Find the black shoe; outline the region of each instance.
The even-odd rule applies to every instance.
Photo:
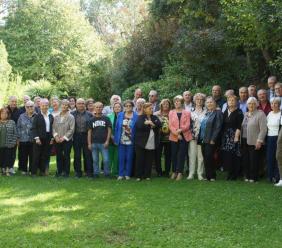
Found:
[[[93,179],[95,179],[99,178],[99,175],[98,174],[94,174],[93,177]]]

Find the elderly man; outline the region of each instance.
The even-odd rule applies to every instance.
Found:
[[[239,88],[239,107],[243,113],[246,113],[247,112],[247,108],[248,92],[248,88],[246,87],[243,87]]]
[[[212,96],[215,100],[218,108],[219,107],[221,110],[223,106],[225,102],[225,101],[222,96],[222,91],[220,86],[218,85],[214,85],[212,88]]]
[[[282,103],[282,83],[279,82],[275,84],[275,93],[276,97],[280,97],[281,103]],[[280,106],[280,110],[282,110],[282,104]]]
[[[256,86],[254,85],[249,85],[248,89],[248,93],[249,97],[255,97],[256,99],[257,95]]]
[[[268,113],[272,111],[270,102],[268,101],[267,96],[267,91],[264,89],[260,89],[257,94],[258,95],[258,99],[259,103],[258,109],[263,111],[267,117]]]
[[[41,97],[39,96],[35,96],[33,101],[34,103],[35,112],[38,113],[40,113],[40,105]]]
[[[140,98],[142,98],[142,90],[139,88],[137,88],[134,93],[134,98],[133,101],[135,107],[136,105],[136,101]]]
[[[275,85],[277,82],[277,77],[275,76],[270,76],[268,79],[268,87],[269,89],[267,91],[267,98],[269,101],[273,98],[275,97]]]
[[[21,113],[19,108],[17,106],[17,97],[15,96],[10,96],[9,98],[9,102],[7,107],[10,113],[10,117],[16,124],[18,120]]]
[[[113,112],[113,108],[114,104],[118,102],[119,103],[121,103],[121,97],[117,95],[112,95],[111,99],[110,100],[110,105],[104,107],[102,113],[105,116],[107,116]]]
[[[76,102],[76,110],[72,112],[73,117],[74,115],[75,121],[75,129],[73,138],[74,158],[74,163],[75,177],[79,179],[82,175],[81,160],[81,155],[83,155],[84,167],[84,171],[87,176],[90,177],[92,176],[92,171],[91,166],[92,168],[91,159],[91,153],[89,149],[88,150],[87,136],[88,128],[88,124],[92,117],[92,115],[90,112],[86,111],[86,104],[84,99],[83,98],[79,98]]]
[[[158,94],[156,90],[151,90],[149,93],[149,102],[152,103],[153,107],[153,112],[159,111],[160,109],[158,98]]]
[[[52,127],[54,119],[52,115],[48,113],[49,103],[48,99],[41,99],[40,106],[40,113],[34,116],[32,127],[32,136],[34,140],[33,149],[33,158],[31,170],[31,174],[33,177],[37,175],[37,172],[39,168],[41,176],[45,175],[46,163],[49,159],[50,155],[51,144],[53,143],[52,132]]]
[[[20,112],[21,115],[23,113],[26,112],[25,104],[32,99],[27,95],[24,95],[23,97],[23,101],[24,105],[23,106],[19,108]]]
[[[183,92],[184,106],[185,110],[189,111],[191,112],[193,108],[193,96],[191,92],[189,91],[185,91]]]

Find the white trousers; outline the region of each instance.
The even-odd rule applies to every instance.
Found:
[[[198,178],[202,178],[204,173],[204,164],[202,152],[201,147],[201,145],[198,145],[196,140],[191,140],[189,143],[188,153],[189,155],[189,177],[194,177],[196,170],[197,167],[197,172]]]

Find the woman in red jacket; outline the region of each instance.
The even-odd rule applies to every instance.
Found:
[[[169,116],[169,125],[170,133],[169,140],[171,141],[172,163],[172,169],[173,173],[171,179],[181,180],[183,176],[183,173],[185,158],[188,148],[188,142],[192,139],[192,135],[190,130],[190,126],[191,114],[190,112],[183,109],[183,97],[179,95],[173,99],[175,109],[170,111]]]

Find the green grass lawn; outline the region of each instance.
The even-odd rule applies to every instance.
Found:
[[[266,182],[251,184],[243,182],[227,182],[221,179],[214,183],[182,180],[178,182],[163,178],[154,178],[151,182],[121,181],[100,178],[96,180],[86,179],[57,179],[53,177],[43,178],[32,178],[18,175],[13,177],[0,177],[0,247],[138,247],[282,247],[282,190],[274,187]]]

